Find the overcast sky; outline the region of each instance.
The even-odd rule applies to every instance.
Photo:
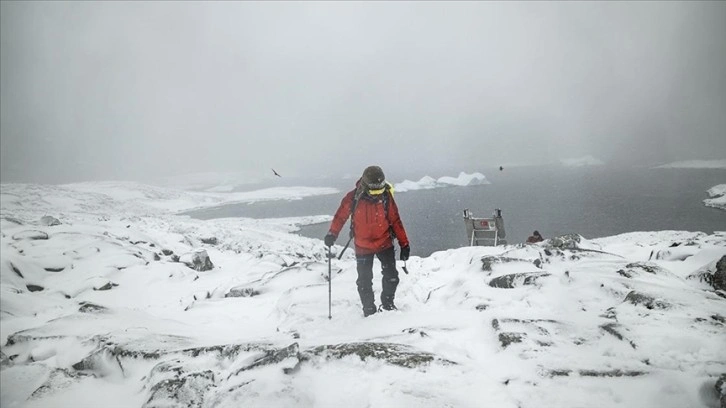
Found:
[[[0,121],[1,181],[62,182],[91,180],[138,179],[198,172],[242,172],[268,174],[270,166],[288,175],[359,173],[367,164],[380,164],[384,169],[457,167],[471,172],[482,166],[551,162],[590,154],[611,164],[657,164],[678,160],[726,158],[726,2],[528,2],[524,3],[470,2],[218,2],[4,2],[0,3]]]

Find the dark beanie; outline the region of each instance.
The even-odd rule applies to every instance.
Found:
[[[372,186],[378,188],[382,187],[385,180],[385,176],[382,170],[379,166],[368,166],[364,171],[362,177],[362,183],[368,186]]]

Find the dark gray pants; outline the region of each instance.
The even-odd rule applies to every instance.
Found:
[[[380,300],[382,305],[393,305],[396,289],[399,282],[398,273],[395,264],[395,249],[391,247],[375,254],[365,255],[356,255],[358,278],[356,282],[364,313],[369,314],[376,311],[373,289],[372,290],[373,266],[374,256],[378,258],[382,266],[382,291]]]

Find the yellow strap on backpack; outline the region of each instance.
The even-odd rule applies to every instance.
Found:
[[[386,190],[387,189],[390,191],[392,198],[394,194],[394,187],[390,183],[386,182],[386,186],[380,189],[369,189],[368,192],[371,195],[378,195],[383,194]]]

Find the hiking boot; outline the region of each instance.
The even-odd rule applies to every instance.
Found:
[[[378,310],[379,312],[386,311],[390,311],[397,310],[397,307],[392,303],[387,303],[385,304],[381,304]]]
[[[363,309],[364,317],[367,317],[376,313],[377,311],[377,310],[374,305],[372,308],[365,308]]]

